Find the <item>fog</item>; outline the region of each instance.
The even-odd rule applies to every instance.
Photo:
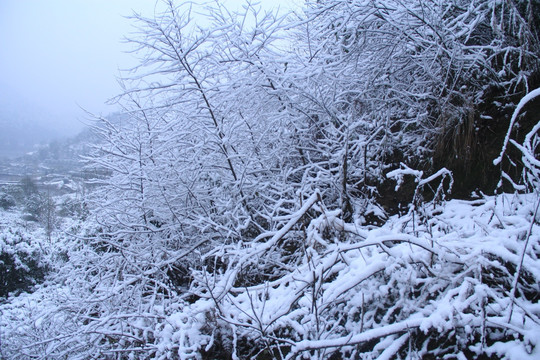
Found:
[[[132,9],[150,15],[154,5],[152,1],[114,0],[73,1],[61,0],[44,1],[34,0],[5,0],[0,3],[0,41],[2,54],[0,58],[0,76],[3,107],[7,107],[11,117],[10,122],[21,120],[31,121],[61,133],[71,133],[81,128],[81,121],[86,116],[82,108],[93,113],[107,113],[113,109],[104,103],[119,92],[116,78],[119,67],[128,67],[133,64],[132,56],[123,52],[128,49],[120,40],[131,31],[129,21],[122,16],[131,14]]]
[[[31,136],[30,142],[47,140],[57,136],[72,135],[80,130],[89,113],[103,115],[116,111],[116,107],[106,104],[107,100],[121,93],[117,80],[120,75],[120,70],[132,67],[137,63],[135,57],[127,51],[132,48],[122,40],[133,31],[133,21],[125,18],[135,12],[151,17],[159,4],[152,0],[47,0],[1,0],[0,5],[0,143],[0,147],[6,147],[6,141],[23,136]],[[262,3],[264,7],[283,6],[289,2],[268,0]],[[230,0],[226,3],[231,7],[240,6],[241,0]]]

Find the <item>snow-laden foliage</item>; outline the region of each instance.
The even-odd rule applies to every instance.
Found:
[[[284,83],[293,107],[304,115],[303,121],[298,123],[302,147],[311,164],[331,178],[337,171],[348,182],[349,191],[343,185],[341,198],[353,195],[363,185],[374,185],[383,178],[388,166],[395,167],[402,160],[415,167],[429,161],[435,150],[449,154],[453,147],[467,147],[459,141],[474,124],[475,109],[484,99],[484,93],[494,88],[510,94],[523,85],[528,92],[528,79],[538,67],[538,40],[525,19],[532,16],[532,4],[488,1],[352,1],[330,0],[307,4],[306,16],[295,29],[299,40],[295,57],[283,59],[288,64],[274,83]]]
[[[520,159],[523,165],[522,174],[522,178],[517,183],[512,180],[510,176],[502,171],[501,178],[510,182],[516,190],[526,190],[539,192],[540,186],[540,161],[537,159],[540,152],[540,118],[536,123],[526,134],[522,143],[510,138],[513,129],[517,124],[517,119],[524,107],[535,98],[540,97],[540,87],[527,94],[518,104],[511,118],[509,128],[505,138],[500,156],[493,161],[495,165],[500,164],[506,152],[509,143],[517,148]]]
[[[209,14],[209,27],[194,32],[190,8],[193,4],[176,5],[169,3],[166,13],[155,19],[138,18],[144,36],[135,40],[144,56],[139,70],[144,81],[140,83],[139,77],[126,82],[126,92],[119,100],[125,108],[126,117],[116,123],[101,118],[95,128],[104,140],[92,162],[113,173],[108,185],[96,198],[101,210],[100,223],[130,232],[134,226],[154,233],[159,232],[178,239],[182,244],[197,242],[201,237],[239,240],[246,231],[260,231],[260,222],[265,221],[280,199],[294,197],[289,187],[282,186],[287,176],[287,163],[293,161],[288,148],[290,135],[286,117],[281,117],[278,99],[268,94],[267,69],[256,59],[276,57],[273,42],[280,38],[273,34],[280,29],[280,19],[270,15],[261,15],[250,6],[243,15],[230,14],[218,7]],[[253,29],[243,28],[247,17],[256,22]]]
[[[205,9],[208,23],[203,27],[195,26],[192,14],[202,10],[194,4],[168,2],[154,20],[135,16],[141,35],[133,39],[142,61],[125,84],[125,93],[117,99],[126,109],[121,121],[99,120],[95,128],[103,140],[91,161],[112,174],[102,189],[95,193],[96,217],[109,246],[126,249],[150,264],[158,260],[153,256],[173,258],[187,246],[207,241],[240,241],[281,225],[280,217],[290,215],[300,197],[318,190],[326,203],[338,203],[347,221],[371,208],[386,173],[403,163],[408,166],[430,170],[428,163],[447,128],[459,129],[488,87],[501,87],[509,91],[528,86],[528,78],[538,64],[531,21],[526,22],[533,8],[483,0],[470,3],[454,2],[344,1],[333,0],[307,4],[303,15],[281,17],[262,13],[249,4],[239,13],[231,13],[219,5]]]
[[[23,291],[29,291],[35,285],[43,280],[50,267],[50,246],[41,242],[39,238],[44,236],[43,232],[28,226],[14,213],[0,210],[0,302],[4,302],[10,293],[17,293]]]
[[[5,357],[24,358],[30,354],[45,358],[75,358],[127,356],[165,359],[180,358],[311,358],[327,359],[337,353],[343,358],[409,358],[492,355],[496,358],[523,359],[537,357],[540,326],[538,303],[540,232],[538,225],[538,197],[534,195],[502,195],[469,201],[451,200],[440,205],[426,204],[407,215],[391,217],[383,227],[366,227],[357,222],[347,223],[340,218],[340,209],[327,209],[317,193],[306,199],[280,230],[265,233],[250,242],[225,245],[200,255],[205,266],[192,272],[194,280],[186,295],[170,295],[157,292],[145,294],[137,288],[150,285],[151,271],[122,280],[121,268],[116,268],[94,251],[85,250],[87,261],[96,263],[95,271],[101,271],[102,281],[93,283],[79,273],[64,284],[45,288],[32,296],[21,297],[2,308],[2,335]]]
[[[217,4],[207,8],[188,2],[177,4],[169,0],[153,19],[136,16],[140,36],[133,39],[142,62],[124,82],[125,90],[118,100],[125,110],[121,116],[97,119],[93,129],[100,138],[87,165],[101,175],[88,199],[90,213],[84,222],[57,239],[63,251],[50,282],[33,293],[14,297],[1,307],[1,356],[8,358],[212,359],[216,358],[335,359],[441,358],[445,356],[523,359],[538,357],[539,309],[538,125],[527,128],[525,137],[512,135],[515,120],[537,91],[528,91],[538,70],[538,21],[532,1],[402,1],[326,0],[306,3],[303,13],[280,17],[248,4],[237,14]],[[438,151],[453,156],[448,147],[460,148],[462,130],[474,128],[477,107],[494,91],[502,94],[501,104],[515,100],[512,94],[525,96],[512,120],[501,156],[511,144],[520,155],[519,170],[525,175],[518,181],[503,172],[503,178],[515,184],[516,195],[481,196],[471,201],[446,199],[455,174],[431,167],[431,156]],[[377,203],[379,196],[389,199],[408,188],[411,196],[401,214],[389,217]],[[206,11],[206,26],[195,26],[193,14]]]
[[[538,200],[536,196],[487,198],[471,201],[451,201],[440,207],[429,204],[416,213],[390,219],[385,226],[371,230],[354,223],[344,223],[339,217],[339,210],[326,210],[315,195],[311,197],[280,232],[268,234],[269,240],[225,247],[205,256],[220,264],[221,269],[210,266],[196,274],[193,292],[201,298],[171,318],[178,325],[166,329],[167,341],[179,337],[183,342],[170,341],[173,350],[188,357],[193,347],[189,315],[192,308],[197,315],[210,303],[212,307],[205,319],[216,322],[210,337],[198,346],[212,349],[205,341],[230,342],[228,349],[242,358],[255,358],[265,352],[277,358],[317,358],[329,358],[336,351],[344,358],[391,358],[397,354],[401,358],[442,357],[447,354],[470,357],[486,354],[518,359],[536,357],[539,326],[536,305],[539,299],[538,276],[538,229],[533,216]],[[298,242],[296,254],[290,252],[290,242]],[[340,241],[344,233],[348,235],[350,241]],[[306,217],[313,219],[307,224]]]

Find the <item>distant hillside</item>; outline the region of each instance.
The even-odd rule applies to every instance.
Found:
[[[12,158],[33,150],[35,145],[55,137],[55,132],[51,129],[38,125],[27,120],[22,120],[15,117],[7,116],[4,114],[0,114],[0,157]]]
[[[58,120],[51,112],[40,108],[29,100],[22,97],[5,89],[2,89],[2,96],[0,96],[0,158],[12,158],[23,155],[28,152],[35,150],[37,145],[46,143],[52,140],[73,134],[66,126],[62,126]]]

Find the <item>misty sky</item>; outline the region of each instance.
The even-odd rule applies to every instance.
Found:
[[[130,15],[135,11],[149,17],[153,16],[156,0],[0,0],[0,106],[10,108],[11,113],[31,112],[34,119],[60,131],[65,130],[73,131],[81,127],[79,120],[84,120],[87,116],[81,107],[92,113],[105,115],[116,109],[103,103],[120,92],[116,79],[120,70],[136,65],[133,55],[125,53],[130,47],[121,40],[133,30],[131,21],[123,17]],[[264,0],[265,7],[287,4],[290,0]],[[227,0],[231,3],[244,3],[240,0]]]

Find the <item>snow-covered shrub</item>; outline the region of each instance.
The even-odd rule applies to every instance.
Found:
[[[84,220],[88,215],[88,208],[85,200],[77,196],[72,194],[62,196],[58,201],[57,208],[57,215],[61,217],[67,218],[78,219]]]
[[[1,209],[6,210],[11,208],[15,206],[16,204],[15,198],[11,195],[2,191],[1,193],[0,191],[0,208],[3,208]]]
[[[97,252],[83,241],[72,247],[68,255],[71,260],[63,269],[62,285],[43,288],[35,294],[3,306],[2,332],[5,352],[15,359],[38,353],[45,358],[64,357],[75,359],[98,354],[103,357],[175,359],[198,359],[228,357],[290,359],[313,358],[416,358],[454,356],[468,358],[483,356],[499,359],[535,359],[538,355],[539,314],[536,303],[540,300],[538,251],[540,239],[540,228],[533,218],[537,200],[533,194],[486,197],[473,201],[453,200],[437,204],[425,204],[422,218],[410,214],[392,217],[381,227],[363,227],[360,222],[343,222],[340,209],[327,208],[316,193],[302,201],[304,205],[283,220],[277,230],[263,233],[250,242],[219,245],[198,254],[203,261],[190,272],[194,280],[188,292],[176,293],[164,283],[167,259],[162,264],[127,263],[122,260],[122,249]],[[187,251],[197,256],[197,247]],[[138,274],[131,267],[140,267]]]
[[[477,154],[487,150],[476,145],[481,137],[493,137],[492,127],[481,127],[476,124],[484,114],[477,111],[484,102],[491,104],[490,89],[497,89],[497,99],[502,105],[513,101],[509,94],[526,91],[533,83],[539,67],[538,32],[533,25],[538,6],[526,1],[513,2],[480,0],[476,1],[398,1],[328,0],[307,3],[304,20],[294,30],[298,40],[293,48],[297,61],[286,58],[286,71],[275,72],[275,83],[287,84],[286,92],[291,100],[290,112],[296,111],[298,142],[315,175],[306,176],[304,183],[318,181],[317,185],[326,196],[325,186],[333,188],[334,197],[341,200],[367,193],[366,186],[373,186],[384,180],[386,172],[403,162],[414,168],[432,171],[434,158],[439,162],[436,168],[483,158]],[[475,186],[473,182],[458,181],[459,186]],[[342,184],[342,178],[349,182],[345,188]],[[336,174],[342,177],[335,181]]]
[[[538,357],[538,312],[535,305],[539,299],[537,250],[540,232],[532,217],[535,203],[532,196],[506,195],[500,198],[488,197],[473,201],[454,200],[432,208],[429,220],[414,223],[412,216],[393,217],[381,228],[367,231],[357,224],[345,223],[338,217],[339,210],[330,211],[312,199],[278,232],[266,234],[266,239],[241,246],[226,246],[206,255],[223,263],[222,269],[196,272],[193,291],[200,299],[169,318],[177,337],[185,338],[191,350],[198,343],[199,351],[212,349],[205,337],[197,338],[191,332],[204,330],[197,314],[206,313],[203,321],[212,321],[212,331],[202,332],[207,336],[228,335],[224,340],[233,357],[290,359],[311,358],[416,358],[454,356],[466,358],[482,356],[497,358],[524,359]],[[296,256],[285,256],[285,239],[301,236],[304,246]],[[535,245],[524,250],[522,263],[518,255],[526,234],[531,227]],[[244,273],[274,274],[246,283]],[[300,222],[307,216],[312,219],[302,232]],[[339,233],[345,233],[348,240],[339,242]],[[181,355],[186,347],[174,347]],[[308,215],[309,206],[317,210]],[[522,266],[520,276],[516,269]]]
[[[45,255],[39,241],[35,239],[33,235],[25,231],[21,224],[11,224],[5,227],[3,225],[0,229],[0,298],[6,298],[9,294],[31,290],[33,286],[43,280],[48,270],[48,264],[46,260]]]

